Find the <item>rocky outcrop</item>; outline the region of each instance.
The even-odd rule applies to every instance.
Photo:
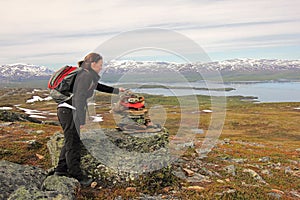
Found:
[[[70,198],[66,195],[58,193],[60,192],[54,191],[42,191],[39,189],[35,187],[29,188],[24,187],[26,186],[21,186],[9,196],[8,200],[30,200],[45,199],[66,200],[70,200]]]
[[[64,141],[64,135],[62,133],[58,132],[57,132],[53,134],[50,139],[47,143],[47,147],[49,151],[51,158],[52,165],[55,166],[58,164],[58,161],[61,149],[63,145]]]
[[[66,177],[50,176],[46,177],[47,174],[46,171],[37,167],[33,166],[22,165],[3,160],[0,160],[0,184],[1,188],[0,199],[7,199],[11,200],[26,199],[30,200],[43,199],[47,199],[68,200],[75,199],[77,194],[80,189],[80,183],[75,179]]]
[[[39,188],[42,184],[43,181],[46,177],[46,172],[43,170],[39,168],[32,166],[21,165],[7,161],[1,159],[0,164],[0,176],[1,188],[0,199],[4,199],[8,197],[11,193],[19,187],[24,185],[26,189],[33,188]]]
[[[168,138],[169,134],[167,129],[154,133],[137,133],[125,134],[115,129],[102,129],[100,130],[94,130],[87,132],[81,134],[82,145],[81,160],[81,168],[97,181],[105,186],[113,186],[126,184],[130,181],[136,180],[142,177],[141,174],[149,176],[154,173],[157,174],[161,171],[167,172],[170,166],[168,166]],[[60,151],[63,145],[64,137],[62,133],[56,132],[50,139],[47,144],[52,160],[53,167],[57,165]]]
[[[28,116],[28,115],[15,112],[9,111],[0,111],[0,120],[2,121],[11,122],[20,121],[24,121],[37,123],[41,123],[43,122],[39,120]]]
[[[56,191],[60,193],[58,194],[61,194],[69,199],[75,199],[78,192],[79,192],[80,188],[80,183],[76,179],[63,176],[48,176],[44,181],[42,185],[42,189],[46,191]]]

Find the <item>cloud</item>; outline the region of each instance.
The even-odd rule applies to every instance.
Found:
[[[226,56],[226,50],[230,49],[261,48],[275,46],[299,45],[300,25],[300,14],[298,10],[300,1],[294,0],[242,0],[172,0],[165,1],[125,0],[102,1],[94,0],[32,0],[28,1],[16,0],[1,1],[0,5],[2,9],[0,14],[1,36],[0,43],[1,63],[25,62],[41,64],[46,63],[61,63],[80,59],[88,52],[93,50],[100,44],[106,40],[124,31],[146,27],[154,27],[170,29],[185,35],[196,42],[208,52],[223,52]]]

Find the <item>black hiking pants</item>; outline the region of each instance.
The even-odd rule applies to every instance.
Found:
[[[64,144],[61,150],[57,167],[56,167],[55,171],[60,172],[67,172],[73,177],[77,179],[81,179],[83,175],[80,166],[81,155],[80,157],[81,150],[81,146],[80,133],[79,123],[75,123],[74,120],[73,116],[73,112],[71,108],[63,107],[58,107],[57,110],[57,115],[60,123],[63,129],[64,135]],[[76,126],[78,126],[77,130]]]

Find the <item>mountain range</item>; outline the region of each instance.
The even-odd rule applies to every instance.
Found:
[[[127,72],[131,72],[143,74],[160,73],[173,71],[180,72],[184,74],[192,74],[196,72],[214,72],[218,71],[225,76],[236,76],[236,74],[265,74],[263,73],[271,74],[282,73],[287,74],[287,72],[291,72],[292,77],[298,78],[300,70],[300,60],[263,59],[252,59],[247,58],[243,59],[234,59],[222,61],[218,61],[203,63],[199,62],[191,63],[179,63],[155,61],[143,61],[121,60],[114,60],[104,63],[104,74],[112,75],[115,74],[120,75]],[[54,70],[48,67],[21,63],[16,63],[14,64],[6,64],[0,66],[0,80],[4,80],[15,81],[48,79],[54,72]]]
[[[173,70],[181,72],[189,72],[222,71],[226,72],[235,71],[246,71],[250,72],[259,71],[270,71],[293,70],[300,70],[300,60],[290,60],[268,59],[250,59],[247,58],[243,59],[234,59],[222,61],[209,62],[205,63],[198,62],[194,63],[187,63],[179,64],[181,63],[164,62],[142,61],[133,61],[129,60],[121,61],[114,60],[106,63],[106,73],[121,73],[129,71],[136,71],[148,73],[152,71],[153,72],[159,72],[164,71]]]
[[[40,66],[31,64],[17,63],[13,64],[9,64],[1,65],[0,68],[0,80],[18,81],[29,80],[34,80],[39,79],[37,80],[43,79],[47,79],[51,76],[54,71],[54,70],[44,66]]]

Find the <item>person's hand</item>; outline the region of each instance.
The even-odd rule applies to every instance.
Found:
[[[119,90],[119,92],[125,92],[127,90],[124,88],[120,87]]]

